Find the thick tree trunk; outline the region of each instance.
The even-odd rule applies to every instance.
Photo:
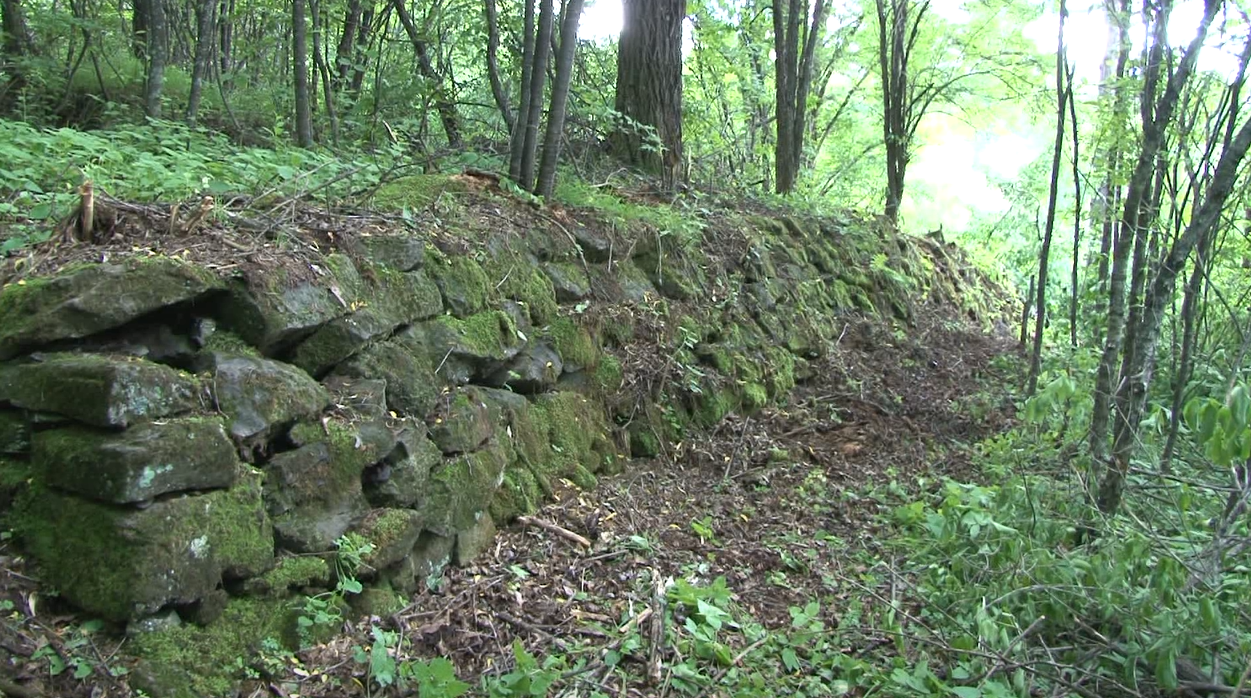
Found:
[[[662,177],[664,187],[671,190],[679,183],[682,158],[682,23],[686,15],[686,0],[623,0],[624,26],[618,40],[618,55],[615,108],[626,119],[613,136],[613,149],[616,156],[626,163]]]
[[[487,29],[487,49],[486,53],[488,78],[491,86],[492,94],[508,132],[512,133],[515,120],[509,102],[508,94],[504,87],[500,72],[498,61],[498,52],[500,39],[497,3],[496,0],[485,0],[484,17]]]
[[[1136,335],[1134,344],[1126,347],[1132,359],[1115,396],[1119,415],[1114,435],[1113,450],[1113,463],[1100,484],[1098,503],[1100,510],[1107,514],[1115,513],[1120,505],[1131,460],[1137,448],[1139,429],[1151,380],[1155,351],[1164,312],[1172,297],[1176,279],[1199,240],[1210,234],[1216,225],[1238,178],[1238,170],[1251,144],[1251,120],[1247,120],[1239,130],[1229,147],[1223,151],[1203,201],[1186,230],[1174,243],[1147,290],[1144,301],[1140,331]],[[1204,35],[1215,10],[1209,6],[1200,35]]]
[[[429,54],[429,45],[407,11],[406,0],[392,0],[393,6],[413,46],[416,57],[419,74],[429,82],[434,95],[434,103],[449,145],[453,148],[461,148],[463,143],[458,112],[455,103],[446,88],[443,78],[434,67]]]
[[[16,58],[30,55],[35,52],[35,43],[26,20],[25,14],[20,0],[3,0],[0,4],[0,30],[3,34],[3,43],[0,49],[5,57],[11,61]]]
[[[292,0],[293,38],[293,62],[296,120],[296,136],[298,145],[303,148],[313,148],[312,113],[309,90],[307,31],[305,0]]]
[[[164,0],[147,0],[147,19],[148,23],[146,31],[147,41],[146,51],[148,59],[148,67],[145,91],[145,112],[149,118],[160,118],[162,109],[161,101],[164,82],[164,75],[168,54],[168,29],[164,4]]]
[[[562,10],[563,14],[559,49],[541,161],[535,194],[541,197],[550,197],[554,192],[557,166],[560,158],[564,124],[577,44],[577,33],[584,0],[565,0]]]
[[[212,54],[216,38],[216,14],[219,0],[199,0],[196,5],[197,25],[196,47],[189,98],[185,114],[186,123],[193,128],[196,124],[197,116],[205,81],[208,77],[212,68]]]

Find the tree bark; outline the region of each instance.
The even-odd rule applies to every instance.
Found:
[[[524,158],[525,136],[529,119],[531,94],[530,85],[533,76],[535,45],[535,21],[534,0],[524,0],[522,42],[520,95],[520,102],[511,131],[509,177],[522,188],[526,188],[526,184],[522,181],[522,162]]]
[[[615,155],[624,162],[653,174],[659,174],[666,189],[675,189],[681,179],[681,164],[683,160],[682,125],[682,23],[686,15],[687,0],[623,0],[624,26],[618,40],[618,55],[615,108],[625,119],[613,135],[612,144]]]
[[[356,36],[361,26],[362,12],[361,0],[350,0],[344,12],[343,30],[336,48],[333,86],[336,93],[342,92],[349,79],[354,61]]]
[[[1223,151],[1201,206],[1197,210],[1185,232],[1175,241],[1152,281],[1144,299],[1141,326],[1133,345],[1125,348],[1133,357],[1115,397],[1119,415],[1113,441],[1113,463],[1100,484],[1098,503],[1100,510],[1109,515],[1117,511],[1122,500],[1130,462],[1137,448],[1139,427],[1144,410],[1153,367],[1155,349],[1164,312],[1172,296],[1176,279],[1198,241],[1214,229],[1238,178],[1238,170],[1251,144],[1251,119],[1242,125],[1230,146]],[[1211,5],[1220,3],[1210,1],[1199,34],[1204,35],[1215,10]]]
[[[519,184],[523,189],[532,190],[534,186],[534,173],[538,142],[539,123],[541,119],[544,91],[553,30],[554,16],[553,0],[541,0],[537,34],[534,40],[533,62],[531,67],[528,104],[528,109],[524,121],[520,123],[524,137],[521,154]]]
[[[930,6],[929,0],[919,3],[915,18],[910,20],[909,15],[912,0],[875,0],[879,29],[879,67],[881,75],[883,99],[883,135],[886,154],[887,187],[884,213],[892,223],[897,222],[905,187],[907,166],[910,158],[911,141],[915,126],[923,115],[916,113],[917,105],[913,104],[908,70],[911,57],[923,18]]]
[[[554,192],[557,167],[560,157],[565,119],[577,44],[577,33],[584,0],[565,0],[562,10],[563,14],[556,70],[537,184],[535,194],[541,197],[550,197]]]
[[[311,107],[309,89],[307,33],[307,24],[305,14],[305,0],[292,0],[293,38],[293,63],[296,118],[296,136],[298,145],[303,148],[310,148],[314,146],[311,117]]]
[[[213,51],[216,40],[216,16],[219,0],[199,0],[196,5],[197,27],[196,47],[189,98],[185,114],[186,123],[191,127],[195,127],[205,80],[210,75]]]
[[[484,17],[487,29],[487,50],[486,54],[488,78],[491,86],[492,94],[508,132],[512,133],[515,120],[509,102],[508,94],[504,87],[498,63],[499,35],[498,9],[496,0],[485,0],[484,7]]]
[[[165,11],[164,0],[146,0],[147,27],[146,32],[146,51],[148,63],[145,91],[145,112],[149,118],[160,118],[162,109],[161,100],[164,83],[164,75],[168,54],[168,28]]]
[[[455,103],[446,88],[443,78],[434,67],[429,54],[429,44],[417,27],[407,10],[406,0],[392,0],[392,4],[410,40],[416,55],[419,74],[429,82],[434,94],[434,103],[450,148],[460,148],[463,144],[459,116]]]
[[[228,75],[233,69],[233,45],[235,0],[222,0],[218,18],[219,36],[218,57],[220,75]]]
[[[3,43],[0,47],[5,57],[11,61],[16,58],[31,55],[35,50],[35,43],[30,31],[20,0],[3,0],[0,4],[0,30],[3,34]]]
[[[1055,224],[1058,190],[1064,139],[1067,101],[1071,98],[1071,93],[1065,86],[1066,62],[1064,35],[1067,12],[1065,0],[1060,0],[1055,74],[1057,82],[1057,117],[1049,186],[1049,197],[1042,245],[1039,255],[1037,298],[1035,302],[1037,310],[1030,365],[1027,382],[1027,395],[1032,396],[1036,392],[1041,366],[1041,358],[1046,311],[1046,295],[1049,266],[1049,257]]]

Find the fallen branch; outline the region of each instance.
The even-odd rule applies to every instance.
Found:
[[[586,538],[574,532],[553,523],[543,520],[528,516],[519,516],[516,520],[524,525],[535,526],[564,538],[584,548],[592,548],[592,542]]]

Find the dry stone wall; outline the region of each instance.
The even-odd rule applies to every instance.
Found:
[[[291,270],[234,278],[161,256],[71,267],[50,277],[25,279],[0,289],[0,500],[46,585],[89,614],[162,633],[172,626],[211,626],[220,615],[257,633],[284,633],[283,596],[333,583],[332,552],[346,533],[372,544],[359,574],[373,588],[408,595],[453,563],[465,564],[489,543],[497,525],[537,507],[561,478],[585,487],[622,466],[623,454],[649,457],[690,430],[780,399],[836,339],[839,317],[857,312],[907,320],[917,307],[950,306],[976,316],[951,273],[950,247],[903,239],[870,227],[750,218],[716,250],[645,229],[624,240],[613,228],[571,224],[518,239],[504,235],[440,245],[409,235],[366,237],[295,274]],[[639,341],[636,326],[649,328],[661,384],[643,386],[624,373],[617,356]],[[261,603],[265,620],[240,620]]]

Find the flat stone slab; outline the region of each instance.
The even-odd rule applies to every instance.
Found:
[[[49,485],[97,500],[119,504],[145,502],[168,493],[226,488],[235,483],[239,466],[235,447],[226,435],[219,417],[190,417],[139,425],[120,433],[104,431],[83,427],[70,427],[40,431],[34,434],[32,459]]]
[[[33,349],[60,341],[83,338],[102,331],[122,326],[148,313],[173,305],[198,299],[224,288],[224,283],[204,270],[170,258],[158,257],[119,264],[91,265],[64,272],[52,277],[11,284],[0,290],[0,360],[6,360]]]
[[[118,358],[94,355],[52,354],[39,361],[0,366],[0,400],[31,411],[55,413],[93,426],[118,428],[142,421],[162,418],[198,409],[208,404],[197,380],[189,374],[158,364],[134,358]]]

